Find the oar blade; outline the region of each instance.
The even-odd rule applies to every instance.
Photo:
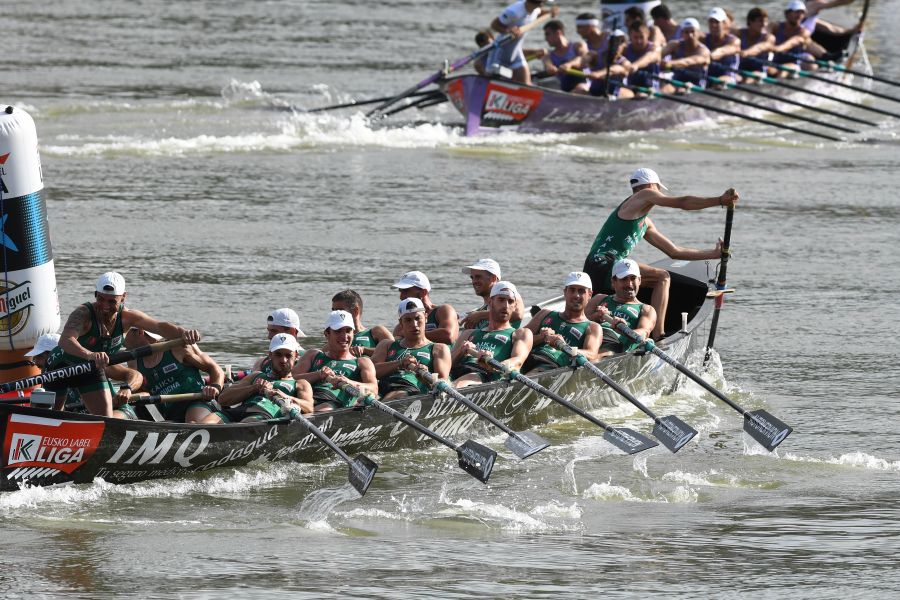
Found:
[[[460,468],[483,483],[487,483],[497,455],[495,451],[485,446],[471,440],[468,440],[457,447],[458,460]]]
[[[744,416],[744,430],[765,448],[769,452],[773,451],[794,429],[764,410],[756,410],[754,411],[748,411]]]
[[[603,438],[627,454],[635,454],[654,447],[658,446],[658,443],[638,432],[629,428],[622,428],[610,427],[603,433]]]
[[[550,443],[536,433],[529,431],[521,431],[509,436],[505,442],[505,446],[519,458],[524,459],[550,446]]]
[[[378,465],[362,453],[354,458],[349,468],[349,482],[361,495],[365,494],[377,471]]]
[[[673,453],[676,453],[686,444],[697,435],[697,431],[676,416],[670,415],[659,418],[659,422],[654,427],[652,431],[653,436],[657,439],[668,449]]]

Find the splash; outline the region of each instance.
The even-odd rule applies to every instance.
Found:
[[[785,453],[784,460],[792,461],[854,467],[870,470],[883,471],[900,472],[900,460],[896,461],[891,461],[883,459],[858,451],[853,453],[843,454],[836,458],[832,457],[824,459],[809,457],[805,457],[789,453]]]
[[[588,499],[628,502],[675,503],[697,503],[700,494],[688,486],[680,485],[667,492],[656,493],[646,498],[638,496],[626,487],[612,484],[610,480],[604,483],[594,483],[583,492],[582,497]]]
[[[333,513],[337,506],[352,500],[358,500],[361,496],[349,482],[338,488],[328,489],[318,489],[309,494],[299,505],[297,511],[298,518],[306,522],[308,528],[320,531],[335,531],[327,522],[328,516]]]

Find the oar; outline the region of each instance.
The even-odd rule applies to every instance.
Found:
[[[495,369],[501,372],[511,380],[516,380],[540,394],[562,405],[583,418],[598,426],[604,430],[603,438],[623,451],[628,454],[634,454],[649,449],[658,445],[657,443],[638,432],[628,428],[619,428],[611,426],[576,406],[564,398],[541,385],[537,382],[523,375],[518,371],[490,357],[486,362]]]
[[[456,452],[458,457],[458,464],[461,469],[483,483],[487,483],[497,455],[495,451],[472,440],[468,440],[458,445],[404,414],[394,409],[370,395],[365,395],[357,388],[350,384],[344,384],[339,387],[346,392],[360,399],[363,404],[367,406],[371,405],[395,419],[404,423],[413,429],[431,438]]]
[[[672,366],[744,416],[744,422],[743,429],[769,451],[773,450],[793,431],[791,427],[764,410],[747,411],[674,358],[656,346],[652,339],[645,339],[623,323],[617,323],[616,328],[637,344],[642,345],[648,350]]]
[[[883,109],[844,99],[828,94],[789,83],[783,80],[766,76],[750,71],[735,69],[729,69],[732,71],[740,74],[745,77],[759,80],[765,83],[804,93],[864,110],[896,118],[900,118],[900,114]]]
[[[302,112],[311,113],[328,111],[373,104],[390,99],[393,96],[386,96],[377,98],[365,100],[356,100],[339,104],[314,108],[302,111]],[[409,97],[413,97],[430,95],[434,93],[434,91],[422,91],[409,94]]]
[[[96,372],[95,362],[88,361],[54,369],[40,374],[0,384],[0,394],[64,380],[75,376],[91,374]],[[144,357],[179,346],[184,345],[184,339],[178,338],[159,342],[129,350],[122,351],[109,356],[109,365],[117,364]]]
[[[900,98],[872,91],[856,86],[832,79],[801,69],[795,69],[770,61],[762,61],[766,64],[780,71],[798,75],[802,77],[824,82],[833,85],[880,98],[900,103]]]
[[[457,60],[434,73],[410,88],[388,99],[366,114],[368,118],[381,112],[389,106],[423,88],[436,82],[478,58],[487,54],[496,48],[514,39],[511,35],[505,34],[496,38],[491,44],[479,49],[464,57]],[[551,18],[550,12],[532,22],[519,28],[523,34]]]
[[[360,494],[364,495],[376,473],[378,465],[362,453],[352,459],[329,437],[314,424],[301,414],[300,410],[295,406],[288,407],[287,403],[277,394],[273,394],[270,400],[277,404],[290,419],[300,422],[316,437],[349,465],[348,481]]]
[[[900,87],[900,82],[895,81],[881,77],[866,73],[862,71],[851,69],[830,61],[818,60],[813,61],[819,65],[826,68],[850,74],[894,86]]]
[[[721,261],[718,275],[716,283],[716,290],[723,292],[726,288],[727,263],[730,256],[730,242],[734,211],[734,207],[728,207],[726,213],[726,219]],[[710,358],[715,338],[719,316],[725,300],[726,293],[721,293],[716,297],[715,304],[715,308],[711,323],[703,364],[705,368]]]
[[[139,405],[143,405],[159,403],[166,403],[203,400],[203,396],[202,392],[197,392],[193,393],[169,394],[151,394],[147,393],[135,394],[129,399],[128,404]]]
[[[420,366],[416,371],[417,376],[433,389],[441,391],[458,401],[501,430],[509,436],[505,441],[505,446],[521,459],[526,458],[550,446],[546,440],[534,432],[528,431],[516,432],[487,412],[453,387],[446,381],[439,379],[424,366]]]
[[[593,364],[583,355],[567,344],[563,340],[559,340],[556,347],[573,358],[577,365],[586,369],[592,373],[607,385],[651,418],[656,423],[651,433],[674,454],[691,440],[698,432],[674,415],[659,417],[629,392],[611,378],[597,366]]]
[[[667,82],[678,88],[690,90],[692,92],[706,95],[723,100],[774,113],[783,116],[799,120],[820,126],[850,133],[858,133],[857,131],[841,126],[821,121],[801,115],[766,106],[752,101],[739,99],[720,92],[719,92],[672,78],[667,80],[657,76],[652,76],[660,81]]]
[[[730,82],[728,80],[708,75],[707,80],[716,84],[731,89],[739,90],[749,94],[776,100],[776,101],[800,107],[807,110],[871,126],[877,126],[877,123],[816,106],[812,106],[806,103],[763,91],[756,86]],[[847,131],[853,133],[859,133],[848,129]]]
[[[441,91],[433,91],[430,95],[426,95],[408,104],[399,107],[395,107],[382,113],[382,116],[389,116],[411,108],[425,108],[433,105],[442,103],[447,101],[447,99]]]

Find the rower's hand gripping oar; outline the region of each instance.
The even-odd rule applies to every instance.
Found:
[[[415,371],[417,376],[436,392],[443,392],[463,404],[483,418],[497,427],[509,436],[505,441],[505,446],[519,458],[524,459],[550,446],[546,440],[534,432],[528,431],[516,432],[487,412],[453,387],[446,381],[439,379],[424,366],[419,366]]]
[[[576,406],[561,396],[555,393],[510,367],[493,358],[489,358],[485,362],[496,370],[502,373],[509,379],[518,381],[524,385],[558,403],[604,430],[603,438],[627,454],[634,454],[649,449],[658,445],[657,443],[638,432],[628,428],[620,428],[611,426]],[[471,351],[471,355],[476,356],[478,351]]]
[[[623,323],[617,323],[616,328],[634,342],[642,346],[672,366],[744,416],[744,430],[769,451],[773,450],[793,431],[791,427],[764,410],[747,411],[674,358],[656,346],[652,339],[644,338]]]
[[[730,255],[730,244],[734,212],[734,207],[727,207],[726,220],[721,260],[716,285],[716,291],[724,292],[716,296],[715,304],[715,308],[711,324],[703,362],[704,367],[708,364],[714,343],[719,317],[725,301],[725,293],[727,278],[727,266]]]
[[[674,415],[659,417],[619,384],[610,378],[607,374],[562,340],[558,340],[555,347],[570,356],[578,366],[582,367],[591,372],[612,389],[618,393],[644,413],[654,420],[655,424],[652,433],[666,448],[675,453],[690,441],[698,432]]]
[[[458,445],[404,414],[396,410],[370,395],[365,395],[356,387],[349,383],[345,383],[338,386],[342,390],[360,399],[363,405],[372,406],[447,447],[457,452],[459,467],[466,472],[483,483],[487,483],[496,458],[496,451],[470,440]]]
[[[202,392],[195,392],[193,393],[169,394],[157,394],[141,393],[132,395],[129,399],[128,404],[135,405],[143,405],[161,403],[169,403],[189,401],[197,401],[205,399]]]
[[[365,494],[375,475],[378,468],[376,463],[363,454],[358,455],[352,459],[334,442],[323,431],[302,415],[300,410],[294,404],[289,405],[277,394],[273,394],[269,399],[280,407],[282,411],[292,420],[300,422],[316,437],[349,465],[348,481],[359,492],[361,496]]]

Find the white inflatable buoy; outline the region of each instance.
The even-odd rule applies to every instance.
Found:
[[[57,331],[60,325],[60,313],[46,205],[42,194],[43,182],[34,121],[26,111],[10,106],[0,107],[0,271],[0,382],[6,382],[35,372],[22,354],[31,349],[40,335]]]

